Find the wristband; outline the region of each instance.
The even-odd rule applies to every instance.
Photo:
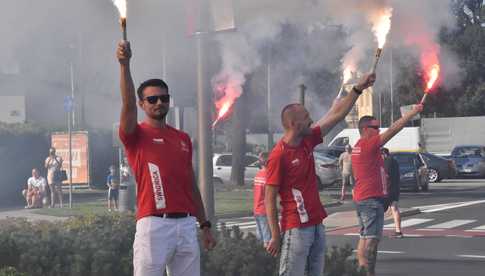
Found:
[[[199,225],[200,229],[202,229],[206,228],[206,227],[210,229],[211,227],[211,222],[207,220],[207,221],[204,222]]]
[[[358,90],[354,85],[352,88],[352,91],[356,93],[357,95],[361,95],[363,91],[362,90]]]

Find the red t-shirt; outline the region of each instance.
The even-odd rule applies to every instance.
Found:
[[[261,168],[263,169],[259,170],[254,179],[253,191],[254,199],[253,211],[254,215],[266,215],[266,213],[264,201],[265,194],[266,174],[266,168]]]
[[[353,197],[355,201],[360,201],[371,198],[381,198],[387,196],[387,175],[385,171],[382,157],[380,152],[381,144],[380,136],[378,135],[369,138],[360,138],[352,150],[352,163],[353,175],[356,183],[353,192]]]
[[[137,219],[147,216],[163,213],[178,212],[183,212],[190,213],[195,215],[196,210],[193,197],[193,187],[192,148],[191,142],[189,136],[185,133],[168,126],[164,128],[154,128],[145,123],[137,124],[135,131],[130,134],[126,134],[120,128],[119,133],[122,143],[124,144],[129,164],[133,170],[137,185]]]
[[[270,185],[279,186],[280,203],[282,208],[281,216],[281,228],[283,232],[290,229],[321,224],[323,220],[327,215],[325,210],[320,200],[317,184],[317,179],[313,154],[314,147],[322,142],[321,133],[321,129],[317,127],[312,130],[312,135],[305,137],[298,147],[287,145],[282,139],[276,144],[269,157],[267,165],[267,180],[266,185]]]

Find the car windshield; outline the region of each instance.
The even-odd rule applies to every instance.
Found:
[[[475,157],[484,157],[484,155],[480,147],[458,147],[460,148],[456,148],[453,152],[452,155],[458,157],[468,157],[466,158]]]
[[[393,155],[394,159],[402,166],[413,166],[414,164],[414,156],[412,155]]]
[[[326,163],[330,163],[335,162],[336,158],[335,157],[324,153],[318,152],[314,152],[314,156],[317,161],[325,162]]]

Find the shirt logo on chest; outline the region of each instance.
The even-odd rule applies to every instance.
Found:
[[[153,142],[156,144],[164,144],[165,142],[163,138],[153,138]]]
[[[182,141],[180,142],[181,148],[182,151],[189,152],[189,148],[187,144],[184,142]]]
[[[300,160],[297,158],[293,160],[292,159],[291,164],[294,166],[298,166],[300,164]]]

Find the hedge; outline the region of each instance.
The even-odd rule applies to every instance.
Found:
[[[63,222],[30,222],[24,219],[8,219],[0,221],[0,276],[9,275],[13,276],[22,275],[36,276],[41,275],[58,276],[62,275],[77,276],[124,276],[132,275],[132,247],[135,229],[135,220],[133,216],[113,214],[100,216],[93,215],[68,219]],[[252,234],[245,235],[236,227],[229,229],[224,226],[215,233],[218,244],[215,249],[208,251],[202,250],[201,259],[202,272],[203,276],[236,276],[277,275],[277,260],[266,253],[261,244]],[[329,248],[327,255],[325,276],[332,276],[343,275],[350,276],[365,275],[364,271],[358,271],[356,261],[349,258],[352,254],[352,249],[349,245],[343,248]]]

